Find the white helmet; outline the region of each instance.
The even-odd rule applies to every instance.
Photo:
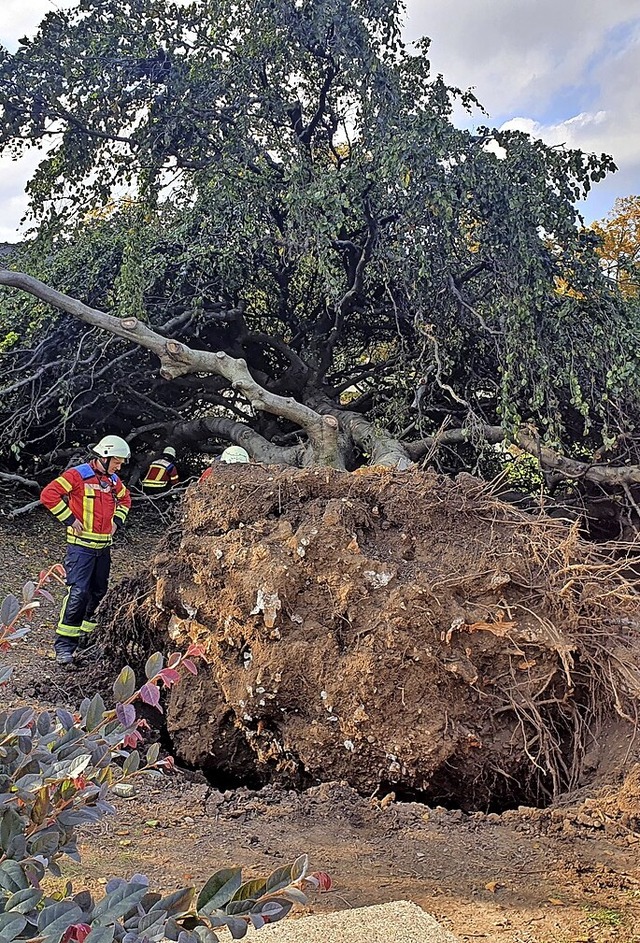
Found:
[[[220,457],[220,462],[231,463],[250,463],[250,458],[248,453],[244,448],[237,446],[230,446],[223,451]]]
[[[171,457],[175,459],[176,457],[176,449],[170,446],[167,446],[163,448],[163,452],[162,454],[166,455],[170,455]]]
[[[104,458],[119,458],[125,460],[129,459],[131,454],[129,444],[122,438],[115,435],[106,435],[97,444],[92,447],[92,451],[97,455]]]

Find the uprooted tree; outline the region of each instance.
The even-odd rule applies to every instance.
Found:
[[[519,132],[457,129],[452,121],[454,107],[478,108],[473,95],[450,87],[430,72],[427,40],[408,52],[400,40],[401,5],[395,0],[287,0],[178,4],[84,0],[76,9],[47,14],[35,39],[22,41],[16,54],[0,51],[0,147],[17,154],[34,145],[48,148],[28,188],[38,236],[0,274],[0,284],[26,291],[1,296],[3,474],[31,479],[106,429],[126,435],[141,453],[166,440],[185,450],[207,451],[220,439],[242,444],[256,460],[293,465],[326,464],[351,469],[366,461],[402,467],[427,455],[445,470],[470,467],[496,471],[496,451],[485,446],[507,438],[538,457],[543,468],[592,488],[614,485],[634,509],[633,485],[639,482],[637,309],[604,277],[596,251],[598,235],[580,229],[575,202],[614,167],[611,158],[546,146]]]

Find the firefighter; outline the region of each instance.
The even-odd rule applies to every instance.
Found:
[[[64,565],[68,590],[61,607],[54,645],[57,663],[71,665],[76,650],[86,647],[96,624],[94,616],[99,603],[107,592],[110,567],[110,548],[117,526],[125,521],[131,505],[130,494],[116,473],[130,456],[128,443],[118,436],[108,434],[92,447],[89,461],[67,470],[42,489],[40,501],[67,529],[67,551]]]
[[[230,446],[225,449],[218,458],[215,458],[209,467],[205,469],[200,477],[199,482],[204,481],[211,476],[213,469],[213,465],[219,463],[250,463],[250,457],[247,451],[243,448],[239,446]]]
[[[163,450],[161,457],[151,463],[142,484],[142,491],[148,495],[156,495],[168,491],[178,484],[179,478],[175,462],[176,450],[170,446],[166,446]]]

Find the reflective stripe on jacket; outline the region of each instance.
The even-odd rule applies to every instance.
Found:
[[[174,463],[164,458],[152,462],[142,483],[142,487],[149,490],[166,488],[175,486],[179,480],[177,469]]]
[[[128,490],[116,474],[106,475],[90,462],[71,468],[64,472],[42,490],[40,498],[41,502],[61,522],[67,524],[67,543],[96,548],[110,545],[112,541],[111,531],[113,523],[122,523],[126,518],[131,505],[131,498]],[[80,521],[83,529],[81,534],[76,534],[71,526],[75,520]]]

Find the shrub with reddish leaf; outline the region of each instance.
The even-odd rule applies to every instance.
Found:
[[[165,896],[151,891],[144,875],[111,879],[104,895],[97,903],[87,890],[74,894],[69,884],[63,900],[48,897],[40,885],[47,870],[60,877],[59,859],[65,855],[79,861],[76,839],[77,826],[97,821],[113,810],[108,800],[113,785],[144,775],[161,775],[161,768],[172,769],[172,758],[159,759],[159,744],[152,744],[143,756],[138,749],[146,722],[137,715],[139,701],[161,709],[161,687],[169,688],[180,679],[182,668],[192,675],[198,671],[192,659],[203,653],[193,645],[184,653],[173,653],[166,663],[163,654],[153,653],[145,664],[145,681],[139,689],[133,669],[124,666],[113,686],[115,706],[108,708],[100,694],[84,700],[76,714],[63,708],[37,711],[28,705],[0,712],[0,940],[4,943],[24,940],[41,943],[151,943],[167,940],[183,943],[217,943],[216,928],[227,927],[235,940],[244,936],[250,924],[258,928],[285,917],[294,902],[305,902],[305,888],[328,889],[331,881],[323,871],[308,875],[306,855],[262,880],[242,881],[240,868],[217,871],[197,894],[192,886]],[[64,571],[59,565],[41,573],[37,583],[26,583],[21,599],[8,595],[0,607],[0,651],[7,651],[28,632],[28,621],[42,598],[54,601],[44,586],[52,580],[63,581]],[[0,685],[9,681],[10,672],[0,668]]]

